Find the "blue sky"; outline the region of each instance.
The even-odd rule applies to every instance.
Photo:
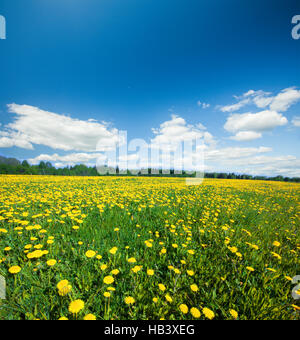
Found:
[[[174,0],[1,0],[0,11],[7,21],[7,40],[0,40],[0,68],[1,80],[0,103],[0,155],[29,159],[33,163],[48,159],[58,166],[80,163],[94,164],[97,151],[95,139],[107,146],[119,130],[127,130],[129,139],[142,138],[148,141],[162,139],[169,136],[179,139],[194,132],[203,137],[206,145],[205,165],[208,170],[247,172],[255,174],[300,176],[299,122],[300,118],[300,40],[291,39],[292,17],[300,13],[300,1],[259,1],[243,2],[235,0],[222,1]]]

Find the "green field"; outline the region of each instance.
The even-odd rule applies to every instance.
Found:
[[[300,274],[299,200],[300,188],[298,184],[275,182],[228,180],[206,180],[200,186],[186,186],[184,180],[171,178],[145,178],[18,176],[0,176],[0,274],[6,278],[7,300],[0,300],[0,319],[100,319],[112,320],[129,319],[180,320],[203,319],[299,319],[300,300],[292,298],[293,277]]]

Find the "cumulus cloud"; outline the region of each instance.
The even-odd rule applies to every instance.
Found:
[[[246,99],[242,100],[234,104],[225,106],[222,106],[221,109],[222,112],[231,112],[236,111],[248,104],[250,103],[250,99]]]
[[[257,139],[262,137],[262,133],[257,132],[253,131],[239,131],[235,136],[231,136],[230,139],[238,141],[249,141]]]
[[[178,143],[186,141],[190,141],[198,139],[203,139],[205,143],[211,144],[214,143],[214,139],[212,135],[208,132],[203,130],[206,128],[200,123],[195,125],[188,124],[183,118],[176,115],[172,115],[170,120],[165,122],[161,124],[159,128],[153,128],[152,131],[155,136],[150,142],[154,145],[160,145],[164,147],[171,144],[177,145]]]
[[[34,158],[29,159],[28,161],[32,164],[39,164],[41,161],[52,162],[61,166],[64,165],[73,165],[81,163],[86,164],[94,160],[103,158],[103,155],[100,153],[73,153],[62,156],[61,156],[56,153],[51,155],[46,154],[42,154]]]
[[[270,105],[270,109],[273,110],[280,112],[284,112],[288,110],[290,106],[294,104],[298,101],[300,100],[300,90],[298,90],[294,88],[288,88],[283,90],[278,94],[278,95],[274,97]]]
[[[250,90],[241,96],[234,96],[239,101],[233,104],[220,107],[221,111],[226,112],[232,112],[237,111],[243,107],[249,104],[253,104],[259,108],[266,108],[268,107],[270,111],[284,112],[288,110],[290,106],[294,104],[300,100],[300,90],[298,90],[294,87],[290,87],[282,90],[276,95],[272,95],[272,93],[259,90],[258,91]]]
[[[293,118],[292,123],[295,127],[300,127],[300,116],[297,116]]]
[[[224,126],[227,131],[234,133],[242,131],[247,131],[258,132],[269,131],[273,129],[278,126],[286,125],[288,121],[287,118],[280,114],[275,111],[266,110],[256,113],[233,114],[229,116]],[[257,133],[257,138],[261,137]],[[252,133],[252,138],[254,135]]]
[[[224,112],[230,112],[231,114],[227,119],[224,127],[228,132],[235,133],[235,135],[230,137],[230,139],[238,141],[248,141],[260,138],[262,137],[262,132],[274,130],[274,127],[287,125],[288,121],[286,117],[284,117],[282,113],[287,111],[291,106],[300,100],[300,91],[294,87],[290,87],[282,90],[276,95],[272,95],[270,92],[250,90],[240,96],[235,96],[237,103],[231,105],[221,106],[220,110]],[[258,112],[234,113],[243,107],[250,104],[265,110]],[[297,118],[296,120],[296,124],[292,123],[297,126]]]
[[[96,151],[97,144],[99,152],[99,145],[105,150],[114,146],[118,141],[118,130],[110,127],[107,123],[90,120],[86,121],[72,118],[68,116],[46,111],[39,108],[27,105],[9,104],[8,107],[9,112],[15,114],[13,122],[5,126],[0,133],[0,147],[8,147],[15,146],[27,149],[33,149],[35,144],[66,151],[80,151],[91,152]]]

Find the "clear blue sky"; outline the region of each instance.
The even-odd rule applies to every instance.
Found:
[[[68,164],[63,157],[69,154],[92,153],[92,149],[76,146],[70,142],[54,144],[55,130],[43,131],[44,138],[38,135],[34,114],[28,112],[24,122],[23,104],[45,113],[45,125],[49,126],[47,112],[68,116],[72,125],[75,119],[82,121],[95,120],[112,124],[107,129],[127,130],[130,138],[153,138],[152,128],[160,128],[159,135],[164,133],[161,124],[175,119],[172,113],[183,119],[190,128],[201,122],[214,139],[215,143],[209,146],[209,169],[274,174],[300,175],[299,127],[300,107],[299,93],[300,83],[300,40],[293,40],[291,35],[293,15],[300,14],[300,1],[265,1],[212,0],[37,0],[1,0],[0,12],[7,20],[7,40],[0,40],[0,74],[1,78],[0,107],[0,154],[25,159],[35,159],[42,154],[60,156],[52,159],[55,164]],[[257,158],[259,163],[249,166],[248,158]],[[246,99],[239,108],[227,108],[228,105],[239,103]],[[226,156],[230,152],[237,154],[232,162]],[[256,92],[244,96],[250,89]],[[16,142],[19,137],[23,143]]]

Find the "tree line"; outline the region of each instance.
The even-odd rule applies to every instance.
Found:
[[[56,168],[49,162],[45,162],[41,161],[38,165],[32,165],[27,161],[25,160],[21,162],[14,158],[8,158],[0,156],[0,174],[27,175],[42,175],[65,176],[102,176],[109,175],[109,170],[113,170],[108,168],[107,169],[107,173],[103,175],[99,174],[96,167],[89,167],[83,164],[61,168]],[[211,172],[203,174],[205,178],[226,179],[235,179],[258,180],[267,180],[276,181],[295,182],[300,183],[300,177],[292,177],[277,176],[273,177],[261,176],[255,176],[244,174]],[[167,177],[195,177],[196,173],[192,175],[183,171],[181,174],[177,174],[172,168],[167,175],[161,168],[156,175],[153,175],[151,169],[147,169],[146,172],[139,171],[137,175],[140,176]],[[128,169],[125,174],[117,167],[114,171],[116,176],[129,176],[134,174]]]

